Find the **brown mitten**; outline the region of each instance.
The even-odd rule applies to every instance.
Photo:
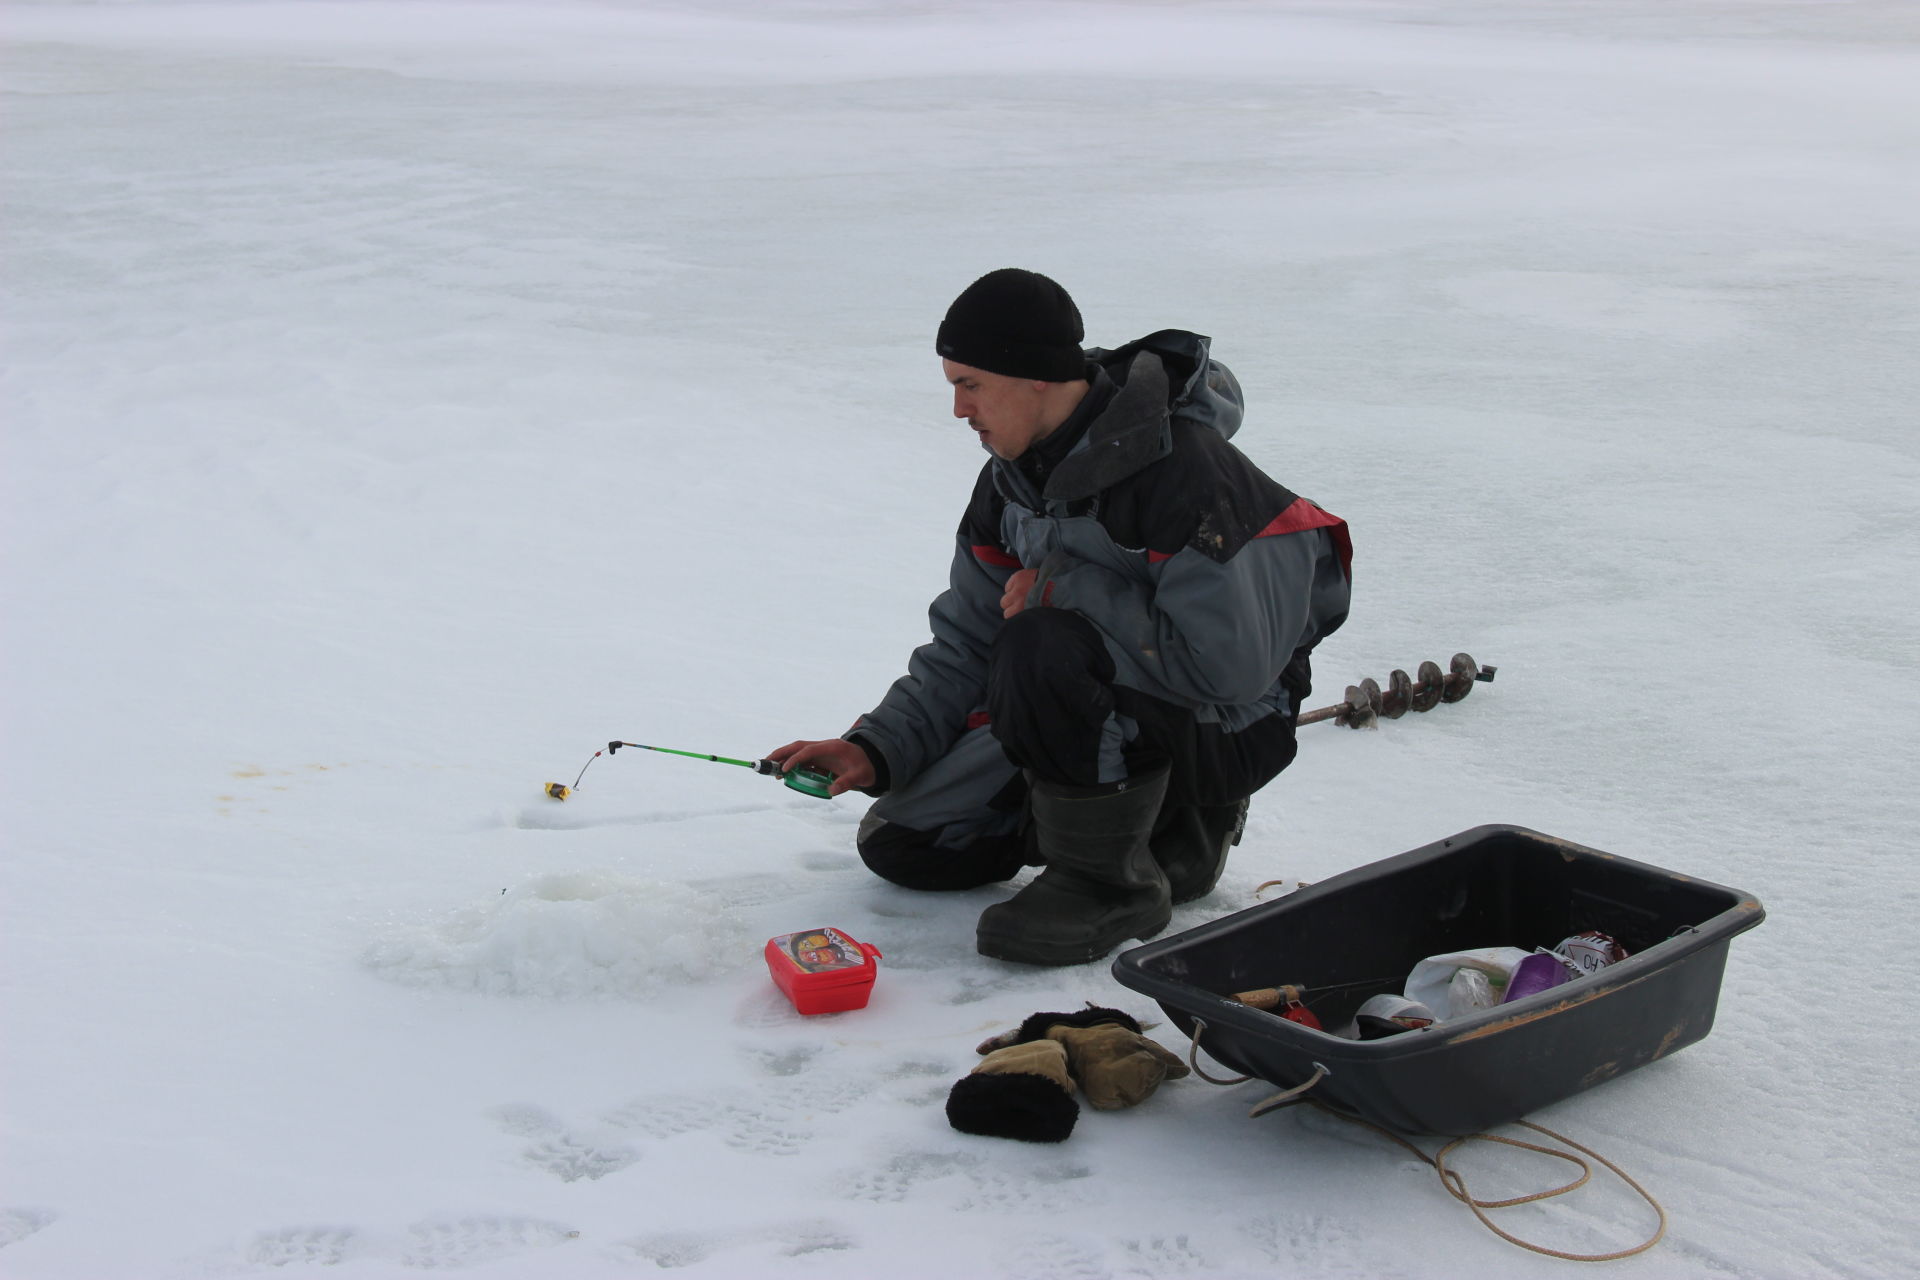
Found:
[[[1093,1107],[1108,1110],[1132,1107],[1150,1096],[1164,1080],[1182,1078],[1191,1072],[1178,1056],[1142,1034],[1139,1022],[1118,1009],[1091,1006],[1075,1013],[1034,1013],[1017,1029],[989,1040],[979,1047],[984,1054],[1010,1044],[1021,1044],[1045,1039],[1060,1043],[1067,1050],[1069,1070]]]
[[[1070,1136],[1078,1116],[1066,1047],[1056,1042],[1044,1039],[995,1049],[968,1075],[953,1084],[945,1108],[951,1126],[963,1132],[1035,1142],[1060,1142]]]
[[[1045,1037],[1065,1045],[1068,1052],[1068,1068],[1096,1111],[1115,1111],[1147,1101],[1164,1080],[1180,1080],[1188,1071],[1180,1056],[1139,1034],[1111,1022],[1097,1027],[1052,1027]]]
[[[1049,1040],[1061,1043],[1066,1048],[1070,1070],[1092,1107],[1103,1110],[1124,1109],[1146,1100],[1166,1078],[1178,1079],[1189,1074],[1189,1068],[1175,1054],[1144,1035],[1117,1024],[1109,1023],[1087,1028],[1055,1026],[1046,1033]]]

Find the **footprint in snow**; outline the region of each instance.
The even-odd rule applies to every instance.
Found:
[[[795,1122],[792,1116],[778,1106],[737,1105],[731,1108],[723,1140],[729,1148],[749,1154],[787,1156],[798,1154],[810,1145],[815,1135],[811,1130]]]
[[[995,1258],[1007,1280],[1111,1280],[1115,1273],[1106,1265],[1104,1248],[1062,1237],[1048,1236],[1018,1241],[1000,1250]]]
[[[953,1152],[908,1152],[892,1157],[883,1167],[858,1169],[838,1180],[849,1197],[876,1203],[897,1203],[905,1200],[915,1187],[925,1182],[941,1179],[958,1172],[970,1173],[979,1162],[979,1158],[970,1154]]]
[[[724,1104],[716,1093],[651,1095],[636,1098],[601,1116],[602,1122],[612,1128],[658,1139],[663,1139],[712,1128],[724,1118]]]
[[[639,1160],[638,1153],[625,1146],[601,1143],[567,1128],[549,1112],[530,1104],[504,1104],[490,1113],[503,1132],[532,1140],[520,1153],[525,1162],[566,1182],[598,1179],[626,1168]]]
[[[638,1160],[638,1155],[627,1148],[606,1148],[584,1143],[566,1132],[534,1143],[523,1150],[522,1155],[527,1162],[565,1182],[596,1180],[631,1166]]]
[[[1127,1273],[1152,1278],[1196,1272],[1210,1268],[1205,1256],[1190,1243],[1188,1236],[1183,1234],[1169,1237],[1154,1237],[1123,1241]]]
[[[744,1056],[751,1061],[765,1074],[783,1078],[801,1075],[819,1055],[822,1049],[816,1045],[803,1045],[784,1050],[748,1049],[742,1051]]]
[[[891,1096],[877,1090],[873,1079],[858,1076],[820,1073],[801,1076],[779,1088],[776,1095],[781,1106],[789,1107],[796,1116],[803,1117],[819,1113],[837,1114],[873,1098]],[[892,1079],[883,1072],[878,1074],[881,1080]]]
[[[717,1129],[726,1147],[756,1155],[794,1155],[805,1149],[814,1139],[814,1132],[800,1120],[804,1112],[789,1098],[780,1096],[726,1095],[715,1093],[701,1096],[671,1095],[637,1098],[602,1116],[606,1124],[617,1129],[664,1140],[686,1133]]]
[[[455,1269],[492,1263],[536,1249],[552,1248],[578,1236],[577,1232],[547,1221],[518,1217],[472,1216],[459,1218],[426,1220],[408,1227],[408,1245],[399,1258],[401,1265],[421,1269]]]
[[[958,1207],[999,1215],[1051,1215],[1069,1213],[1106,1201],[1109,1197],[1093,1178],[1091,1169],[1083,1165],[1064,1162],[1043,1164],[1025,1171],[995,1164],[967,1170],[972,1186]]]
[[[647,1262],[666,1270],[697,1264],[720,1252],[771,1244],[774,1257],[795,1258],[816,1253],[848,1250],[856,1247],[856,1241],[837,1224],[823,1219],[776,1225],[734,1233],[662,1232],[617,1242],[612,1252],[634,1262]]]
[[[544,1109],[530,1104],[512,1103],[495,1107],[488,1113],[496,1122],[503,1132],[519,1136],[542,1136],[557,1132],[561,1127],[559,1120]]]
[[[1352,1255],[1361,1237],[1351,1225],[1338,1219],[1316,1214],[1276,1215],[1253,1219],[1242,1228],[1243,1232],[1266,1256],[1269,1262],[1281,1263],[1302,1257],[1333,1258]]]
[[[316,1226],[286,1228],[258,1233],[249,1242],[244,1252],[245,1261],[251,1265],[282,1267],[295,1265],[334,1266],[346,1261],[355,1237],[353,1229],[345,1227]]]
[[[475,1215],[422,1220],[406,1228],[403,1242],[394,1239],[392,1233],[368,1232],[345,1226],[295,1226],[255,1233],[241,1251],[240,1264],[247,1268],[329,1267],[381,1258],[415,1269],[456,1269],[484,1265],[576,1239],[579,1233],[554,1223],[528,1218]],[[216,1264],[214,1271],[224,1273],[235,1269],[229,1264]]]
[[[58,1215],[50,1211],[26,1208],[0,1209],[0,1247],[11,1245],[37,1232],[56,1220]]]
[[[618,1132],[662,1140],[694,1132],[718,1130],[729,1148],[764,1154],[794,1154],[813,1139],[813,1118],[842,1112],[876,1096],[872,1076],[823,1068],[819,1047],[803,1046],[786,1049],[746,1049],[742,1054],[766,1080],[761,1085],[730,1090],[653,1094],[636,1097],[600,1115],[602,1125]],[[910,1062],[879,1073],[883,1080],[917,1081],[931,1075],[945,1076],[947,1068],[932,1063]],[[493,1113],[506,1127],[512,1109],[502,1108]],[[556,1122],[527,1132],[553,1133]]]
[[[916,1104],[937,1105],[957,1070],[947,1063],[907,1056],[873,1070],[844,1070],[822,1045],[746,1046],[738,1051],[760,1080],[733,1088],[640,1095],[598,1116],[599,1129],[632,1140],[635,1136],[662,1141],[711,1130],[730,1149],[754,1155],[793,1156],[808,1150],[825,1118],[874,1101],[895,1107],[909,1093]],[[502,1130],[534,1142],[522,1155],[564,1180],[601,1177],[639,1158],[631,1149],[614,1139],[567,1127],[548,1110],[529,1104],[508,1104],[489,1113]],[[883,1201],[897,1199],[939,1160],[949,1168],[971,1161],[945,1156],[899,1158],[878,1175],[863,1169],[854,1196]],[[653,1242],[658,1253],[679,1248],[664,1237]]]

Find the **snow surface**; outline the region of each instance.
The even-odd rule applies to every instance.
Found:
[[[634,752],[599,761],[564,807],[539,796],[613,736],[742,757],[840,729],[877,698],[918,639],[979,454],[949,413],[929,337],[948,300],[980,271],[1025,264],[1064,281],[1107,346],[1167,325],[1209,332],[1250,395],[1246,451],[1353,523],[1357,607],[1316,661],[1326,702],[1348,681],[1466,649],[1502,673],[1467,702],[1365,734],[1310,728],[1297,765],[1263,794],[1221,889],[1176,914],[1177,929],[1247,906],[1259,881],[1317,879],[1488,821],[1514,822],[1747,890],[1771,915],[1735,944],[1709,1039],[1535,1116],[1622,1163],[1673,1213],[1670,1236],[1622,1276],[1915,1276],[1915,1006],[1920,404],[1920,16],[1893,0],[1381,0],[1371,3],[12,3],[4,16],[5,813],[0,1274],[25,1280],[270,1274],[685,1275],[1533,1277],[1559,1266],[1484,1233],[1410,1155],[1311,1111],[1243,1118],[1270,1087],[1179,1083],[1048,1148],[957,1135],[939,1104],[984,1034],[1088,998],[1155,1013],[1099,966],[1041,972],[977,957],[971,923],[1003,890],[916,896],[872,879],[852,852],[862,800],[812,801],[738,769]],[[887,953],[867,1011],[802,1020],[766,981],[761,939],[829,923]],[[1649,1211],[1604,1176],[1571,1199],[1511,1213],[1515,1230],[1576,1251],[1636,1243]],[[1554,1175],[1496,1149],[1467,1156],[1477,1191],[1515,1193]]]

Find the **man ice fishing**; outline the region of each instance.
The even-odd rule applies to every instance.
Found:
[[[1310,687],[1309,654],[1348,614],[1351,548],[1345,523],[1272,480],[1228,442],[1241,422],[1241,389],[1199,334],[1167,329],[1113,350],[1085,349],[1081,314],[1062,286],[1034,272],[1002,268],[975,281],[950,306],[935,340],[955,406],[989,453],[961,522],[949,586],[930,606],[932,639],[911,654],[907,671],[843,738],[793,742],[767,755],[785,770],[809,764],[835,773],[834,793],[856,788],[879,797],[859,827],[858,853],[876,874],[910,889],[965,889],[1008,879],[1030,864],[1045,868],[1028,886],[980,915],[976,944],[983,955],[1038,965],[1077,965],[1166,928],[1173,906],[1210,892],[1243,825],[1249,797],[1293,760],[1295,719]]]

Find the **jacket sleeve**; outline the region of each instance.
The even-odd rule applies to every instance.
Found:
[[[1148,581],[1138,581],[1103,567],[1080,561],[1058,563],[1038,589],[1048,605],[1080,611],[1103,633],[1117,669],[1117,683],[1190,707],[1253,704],[1269,694],[1298,647],[1310,647],[1344,621],[1349,595],[1347,580],[1326,530],[1314,529],[1253,539],[1223,563],[1189,547],[1151,567]]]
[[[888,789],[897,789],[946,752],[967,729],[968,716],[984,707],[989,648],[1003,620],[1000,603],[1007,579],[1020,566],[995,545],[975,545],[964,524],[957,540],[948,589],[935,599],[928,612],[933,638],[912,652],[907,673],[894,682],[877,707],[861,718],[847,736],[884,756]]]

